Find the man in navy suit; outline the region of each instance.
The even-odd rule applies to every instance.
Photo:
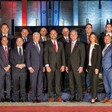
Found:
[[[31,89],[32,93],[32,98],[33,96],[32,102],[40,102],[41,100],[41,98],[43,90],[43,47],[42,43],[39,42],[40,38],[40,34],[38,32],[34,32],[36,33],[33,33],[33,41],[29,43],[28,44],[26,48],[26,58],[27,66],[30,72]]]
[[[10,48],[8,46],[8,41],[7,37],[2,37],[1,42],[2,45],[0,47],[0,101],[3,101],[1,102],[5,101],[5,92],[4,88],[6,84],[6,101],[10,102],[8,101],[10,101],[10,97],[11,85],[11,81],[10,66],[11,68],[9,61],[9,50]]]
[[[105,27],[105,33],[101,33],[99,40],[99,44],[100,43],[102,49],[103,49],[105,45],[104,41],[104,37],[107,35],[111,36],[112,39],[112,26],[109,22]]]
[[[62,30],[62,37],[57,40],[60,41],[63,43],[64,49],[65,51],[65,48],[66,44],[70,42],[69,33],[69,29],[66,27],[65,26]],[[65,91],[66,90],[65,85],[65,81],[66,81],[67,84],[67,80],[64,79],[66,79],[67,74],[65,70],[63,73],[62,71],[62,79],[61,83],[62,91]]]
[[[112,47],[111,40],[111,36],[108,35],[104,37],[104,40],[105,46],[102,52],[102,65],[103,71],[102,72],[104,85],[106,94],[105,97],[105,99],[100,102],[105,103],[112,103]]]
[[[81,36],[80,41],[84,43],[86,47],[89,44],[89,37],[92,31],[92,24],[88,23],[86,24],[86,27],[85,27],[85,34]],[[86,70],[85,70],[85,88],[86,88],[85,93],[90,93],[91,91],[90,91],[91,87],[90,87],[90,78],[87,72],[86,72]],[[86,63],[85,63],[85,67],[86,67]],[[86,55],[87,55],[87,52]],[[87,60],[87,59],[86,60]],[[86,61],[85,61],[86,62]]]
[[[10,34],[9,33],[9,27],[7,23],[3,23],[1,26],[0,41],[3,36],[4,36],[8,38],[8,46],[11,46],[9,47],[14,48],[15,44],[15,40],[13,36]],[[0,44],[1,44],[1,43],[0,42]]]
[[[26,87],[25,89],[26,83],[26,75],[27,77],[26,70],[26,65],[25,52],[23,48],[23,39],[21,37],[17,37],[16,42],[16,47],[12,50],[11,51],[10,56],[10,60],[12,67],[12,73],[13,89],[15,98],[15,102],[21,101],[24,102],[26,101]],[[20,101],[19,94],[20,93],[21,100]]]

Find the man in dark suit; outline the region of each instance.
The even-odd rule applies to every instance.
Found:
[[[11,46],[9,47],[14,48],[15,44],[14,46],[15,42],[15,40],[13,36],[10,34],[9,33],[9,27],[7,23],[3,23],[1,26],[0,41],[3,36],[4,36],[8,38],[8,46]],[[0,44],[1,44],[1,43],[0,42]]]
[[[62,100],[60,96],[61,94],[61,71],[62,73],[65,69],[65,57],[63,45],[61,42],[57,42],[57,34],[56,30],[51,30],[50,33],[50,37],[51,39],[45,43],[44,56],[44,61],[47,73],[48,87],[48,95],[49,97],[48,102],[53,102],[53,86],[52,84],[54,80],[52,79],[55,79],[55,83],[56,99],[57,102],[62,102]]]
[[[63,43],[64,49],[65,51],[65,48],[66,44],[70,42],[69,33],[69,29],[66,27],[65,26],[62,30],[62,37],[57,40],[60,41]],[[67,71],[62,72],[62,79],[61,83],[62,91],[65,91],[66,90],[65,86],[65,82],[66,72]],[[66,83],[67,83],[67,82],[66,81]]]
[[[41,98],[43,90],[43,47],[42,43],[39,42],[40,38],[40,34],[37,32],[36,31],[33,35],[33,41],[29,43],[28,44],[26,48],[26,58],[27,66],[30,72],[31,89],[32,93],[32,97],[33,97],[32,101],[33,103],[36,102],[40,102],[42,99]]]
[[[11,81],[10,66],[11,68],[9,61],[9,52],[10,48],[8,46],[8,41],[7,37],[2,37],[1,42],[2,45],[0,47],[0,101],[3,101],[1,102],[5,101],[5,92],[4,94],[5,91],[4,86],[6,89],[6,101],[10,102],[8,101],[10,101],[10,97],[11,85]]]
[[[46,34],[48,33],[46,28],[44,27],[43,26],[40,30],[40,36],[41,34],[40,42],[42,42],[43,46],[44,49],[46,41],[50,40],[49,39],[48,35]],[[47,91],[47,75],[46,71],[44,72],[43,73],[43,92],[46,93]]]
[[[33,38],[29,37],[29,32],[28,28],[24,27],[23,27],[21,31],[21,36],[23,40],[23,49],[26,50],[26,47],[28,43],[32,41],[32,39]],[[26,85],[26,92],[29,93],[30,89],[30,74],[28,69],[27,68],[27,72]]]
[[[32,38],[28,36],[29,34],[29,32],[27,28],[23,28],[21,31],[21,36],[23,40],[24,44],[23,42],[23,48],[26,49],[26,45],[31,41],[32,41]]]
[[[23,48],[23,39],[20,37],[19,36],[16,40],[16,45],[15,49],[12,50],[10,56],[10,60],[12,67],[12,76],[13,86],[13,90],[15,98],[15,102],[21,101],[24,102],[26,101],[26,88],[25,90],[26,82],[26,74],[27,76],[26,71],[26,65],[25,56],[25,52]],[[19,94],[19,90],[20,92],[21,99],[20,101]]]
[[[76,30],[72,30],[70,33],[71,42],[66,45],[66,71],[69,75],[69,83],[71,96],[70,99],[71,102],[76,101],[74,100],[81,101],[82,99],[82,85],[81,78],[81,74],[83,71],[84,64],[85,58],[85,48],[84,44],[77,40],[78,36],[77,32]],[[75,82],[76,80],[77,90],[77,100],[75,97]]]
[[[47,35],[47,29],[44,27],[43,26],[40,30],[40,34],[41,36],[40,40],[41,42],[45,42],[50,39],[49,38]]]
[[[82,35],[80,39],[81,42],[83,42],[85,44],[86,47],[90,42],[89,42],[89,37],[92,31],[92,24],[88,23],[86,24],[86,27],[85,27],[85,34]],[[91,86],[90,86],[90,77],[89,74],[86,72],[86,70],[84,70],[85,71],[85,91],[84,91],[85,93],[90,93],[91,92]],[[85,67],[84,68],[86,68],[86,63],[85,63]],[[86,55],[87,55],[87,51],[86,51]],[[86,59],[87,60],[87,59]],[[86,61],[85,62],[86,62]]]
[[[105,28],[105,33],[101,33],[99,40],[99,42],[101,46],[102,50],[103,49],[105,45],[104,41],[104,37],[107,35],[111,36],[112,39],[112,25],[110,23],[106,25]]]

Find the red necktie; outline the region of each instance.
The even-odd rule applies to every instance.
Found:
[[[55,40],[54,42],[54,48],[57,53],[57,48]]]
[[[6,60],[8,60],[8,50],[6,46],[5,48],[5,52]]]

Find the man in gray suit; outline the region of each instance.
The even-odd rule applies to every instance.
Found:
[[[70,33],[70,36],[71,42],[66,45],[66,64],[67,68],[66,66],[66,71],[69,75],[69,83],[71,96],[70,101],[72,102],[76,100],[79,101],[81,101],[82,97],[82,93],[81,78],[81,74],[83,71],[84,64],[85,58],[85,49],[84,44],[77,40],[78,36],[78,34],[76,30],[72,30]],[[77,90],[77,100],[75,97],[75,82],[76,80]]]
[[[50,37],[51,39],[45,43],[44,56],[44,61],[47,73],[48,87],[48,95],[49,97],[48,102],[53,102],[53,86],[52,84],[54,80],[53,80],[55,77],[55,82],[56,88],[55,86],[56,96],[56,101],[58,102],[62,102],[62,99],[60,97],[61,93],[60,95],[61,91],[61,72],[63,72],[65,68],[65,59],[64,48],[62,43],[57,41],[57,34],[56,30],[51,30],[50,33]]]
[[[40,38],[40,34],[37,32],[36,31],[33,35],[33,41],[29,43],[28,44],[26,48],[26,60],[27,66],[30,72],[31,89],[32,93],[32,97],[33,97],[32,101],[33,103],[38,102],[40,102],[42,99],[41,98],[43,90],[43,47],[42,43],[39,42]]]
[[[5,91],[4,89],[5,85],[6,85],[6,102],[7,100],[9,102],[10,101],[10,97],[11,85],[11,78],[10,69],[9,56],[9,52],[8,41],[7,37],[2,37],[1,42],[2,46],[0,46],[0,100],[1,102],[5,101],[5,95],[4,91]],[[4,83],[6,82],[6,84]]]
[[[15,102],[19,102],[19,101],[25,102],[26,100],[26,91],[25,87],[26,81],[26,74],[27,76],[26,71],[26,63],[25,56],[25,52],[23,48],[23,39],[20,37],[19,36],[16,40],[16,45],[15,49],[11,50],[10,59],[10,60],[12,67],[12,76],[13,86],[13,90],[15,98]],[[21,99],[20,101],[19,95],[19,90],[20,92]]]

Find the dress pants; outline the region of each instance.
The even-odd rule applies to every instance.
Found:
[[[81,74],[78,73],[78,71],[72,69],[72,70],[69,71],[69,83],[70,89],[71,99],[75,98],[75,87],[77,87],[77,100],[82,100],[82,85],[81,78]],[[76,81],[76,86],[75,84]]]
[[[34,73],[30,73],[30,79],[31,85],[32,97],[34,101],[37,100],[41,100],[39,101],[43,100],[41,99],[43,91],[43,74],[42,70],[37,70],[36,72],[36,69]]]
[[[5,92],[4,88],[6,85],[6,99],[10,99],[11,85],[11,75],[9,74],[0,74],[0,100],[3,99],[5,99],[5,95],[4,91]]]
[[[97,96],[97,92],[98,78],[98,74],[95,74],[95,68],[89,67],[89,70],[88,70],[90,78],[90,82],[92,91],[92,97],[94,100]]]
[[[19,95],[20,92],[21,99],[22,101],[26,101],[26,73],[24,72],[22,73],[12,73],[13,85],[13,89],[15,97],[15,101],[18,102],[20,100]]]
[[[55,71],[47,72],[48,88],[48,94],[49,98],[53,97],[53,82],[55,81],[55,87],[56,97],[60,97],[61,93],[61,71],[57,69]],[[54,79],[55,79],[56,80],[54,80]]]
[[[106,93],[106,98],[111,99],[112,99],[112,69],[106,70],[107,69],[103,69],[103,80]]]

